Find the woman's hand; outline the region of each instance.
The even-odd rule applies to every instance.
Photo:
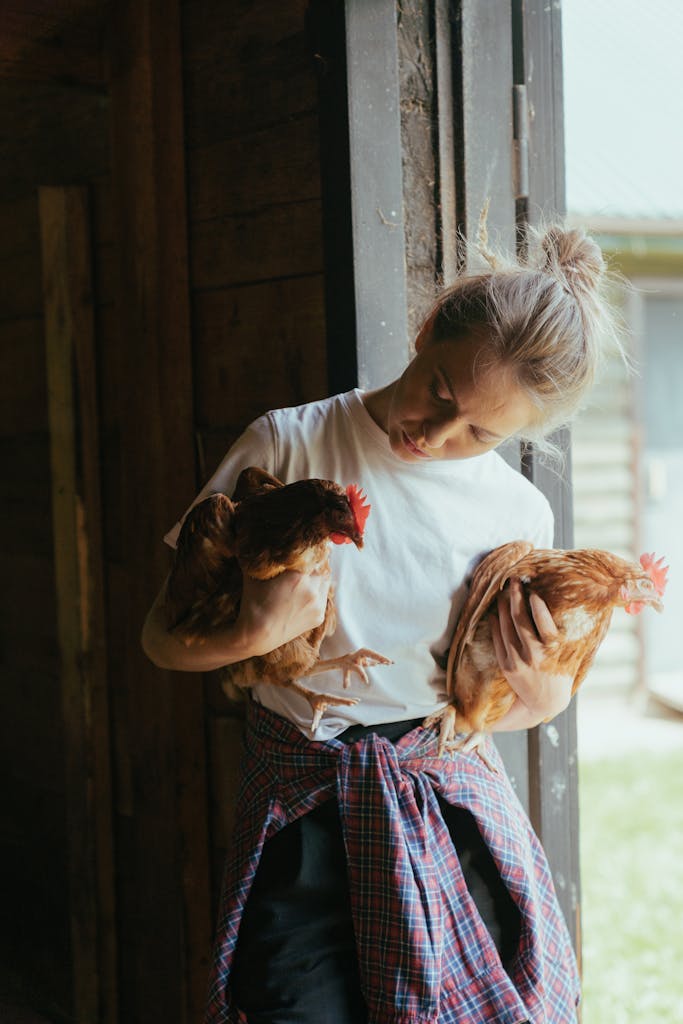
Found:
[[[245,578],[238,620],[188,645],[168,630],[164,607],[166,583],[161,588],[144,623],[141,639],[143,649],[152,662],[161,668],[180,671],[207,672],[250,657],[267,653],[284,643],[320,624],[324,619],[330,582],[329,572],[307,575],[290,571],[268,581],[258,581]]]
[[[498,600],[498,616],[491,619],[492,638],[498,663],[518,699],[513,708],[498,724],[497,729],[530,728],[557,715],[568,707],[574,677],[568,675],[558,675],[547,672],[542,667],[548,656],[548,647],[559,634],[545,601],[532,591],[529,595],[529,612],[520,580],[512,579],[508,591],[500,594]]]
[[[265,654],[294,638],[320,625],[324,619],[330,584],[330,574],[328,570],[320,573],[304,574],[293,571],[287,571],[270,580],[262,581],[244,576],[240,612],[236,625],[241,632],[253,655]]]

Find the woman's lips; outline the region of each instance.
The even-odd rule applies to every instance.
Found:
[[[407,434],[406,434],[404,430],[402,434],[404,445],[410,453],[420,458],[427,459],[432,457],[415,445]]]

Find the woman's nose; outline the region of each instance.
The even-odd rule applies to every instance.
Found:
[[[457,426],[453,418],[447,420],[439,421],[425,421],[423,424],[423,431],[425,443],[428,447],[437,449],[443,446],[445,442],[457,432]]]

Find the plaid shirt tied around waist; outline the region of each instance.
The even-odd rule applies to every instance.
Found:
[[[249,705],[242,778],[232,853],[228,859],[211,973],[205,1024],[239,1023],[245,1019],[231,1000],[229,978],[241,917],[260,859],[263,843],[280,829],[333,796],[337,799],[346,848],[349,884],[363,990],[371,1024],[576,1024],[580,984],[569,934],[557,901],[546,857],[492,744],[487,751],[500,771],[492,774],[476,754],[437,758],[437,730],[417,727],[395,743],[372,733],[353,743],[310,741],[292,724],[252,701]],[[472,813],[522,918],[520,945],[508,976],[465,884],[460,864],[435,795]]]

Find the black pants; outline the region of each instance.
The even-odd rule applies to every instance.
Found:
[[[368,1018],[361,990],[347,879],[343,839],[336,801],[332,799],[281,830],[266,843],[242,919],[231,979],[232,989],[237,1003],[247,1015],[249,1024],[363,1024]],[[471,813],[438,800],[457,852],[469,891],[505,965],[517,949],[520,932],[520,915],[502,880]],[[420,720],[369,727],[350,727],[338,738],[349,743],[373,732],[395,741],[420,724]]]

